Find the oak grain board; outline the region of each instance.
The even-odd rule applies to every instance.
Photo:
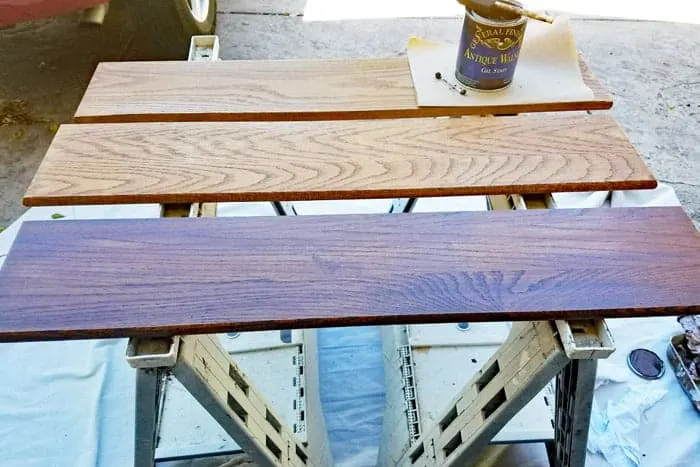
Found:
[[[306,122],[199,122],[62,125],[23,200],[27,206],[114,203],[159,203],[247,201],[276,201],[439,196],[639,189],[656,187],[656,182],[617,123],[608,115],[581,115],[568,114],[488,118],[379,120]]]
[[[25,222],[0,273],[0,341],[184,334],[372,324],[568,319],[602,317],[675,315],[700,312],[700,237],[681,208],[671,207],[385,215],[67,221]]]
[[[108,62],[99,64],[73,119],[81,123],[165,121],[224,121],[317,120],[425,117],[494,114],[511,114],[529,112],[609,109],[612,105],[612,98],[598,79],[593,76],[581,57],[580,62],[584,81],[594,94],[593,99],[574,102],[545,102],[533,104],[469,107],[418,107],[407,58],[390,59],[320,60],[270,60],[199,62]]]

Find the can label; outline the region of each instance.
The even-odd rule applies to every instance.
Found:
[[[465,16],[457,60],[456,77],[460,82],[470,87],[483,90],[493,90],[502,88],[509,85],[512,81],[524,36],[526,24],[526,18],[501,24],[478,17],[467,9]]]

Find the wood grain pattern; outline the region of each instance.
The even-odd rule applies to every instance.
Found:
[[[534,320],[671,315],[700,312],[700,237],[681,208],[671,207],[388,215],[120,220],[25,222],[0,273],[0,341],[203,333],[348,325],[474,321]]]
[[[245,201],[271,201],[499,194],[654,188],[656,182],[616,122],[607,115],[572,115],[447,119],[420,119],[316,122],[208,122],[66,125],[59,130],[23,201],[27,206],[108,203],[157,203]]]
[[[527,112],[609,109],[612,105],[612,99],[601,83],[590,73],[582,58],[581,64],[584,81],[594,93],[593,99],[577,102],[549,102],[538,104],[474,107],[417,107],[407,58],[395,59],[246,61],[192,62],[127,62],[99,64],[75,115],[75,122],[213,121],[318,120],[425,117],[493,114],[511,114]]]

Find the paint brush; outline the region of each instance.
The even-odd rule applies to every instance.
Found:
[[[527,10],[507,0],[456,0],[461,4],[482,16],[488,17],[510,15],[515,17],[524,16],[533,19],[549,23],[553,23],[553,18],[549,16]]]

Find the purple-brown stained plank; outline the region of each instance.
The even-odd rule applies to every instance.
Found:
[[[560,210],[427,214],[204,219],[174,219],[25,222],[0,274],[0,340],[7,341],[204,333],[289,328],[380,324],[672,315],[700,312],[700,237],[681,208],[622,208],[612,209]]]

